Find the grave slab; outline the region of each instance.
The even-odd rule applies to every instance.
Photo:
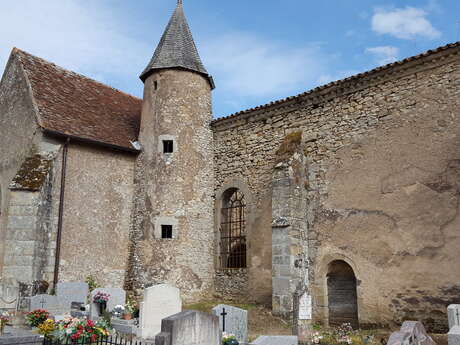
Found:
[[[86,304],[87,302],[87,298],[89,290],[87,283],[83,282],[62,282],[57,284],[56,289],[56,294],[62,306],[70,311],[72,302],[78,302]]]
[[[256,345],[298,345],[298,337],[296,336],[260,336],[251,344]]]
[[[247,342],[248,326],[248,313],[246,310],[232,306],[223,304],[221,304],[216,306],[212,309],[212,313],[218,317],[219,319],[220,330],[224,332],[230,333],[235,335],[236,339],[240,342]]]
[[[52,315],[64,314],[70,312],[70,309],[65,308],[60,302],[57,296],[51,295],[44,294],[40,295],[33,296],[29,298],[29,310],[31,311],[39,309],[43,309],[47,311]]]
[[[386,345],[437,345],[432,339],[427,333],[422,323],[417,321],[405,321],[402,325],[400,331],[392,333]]]
[[[162,323],[162,319],[178,313],[182,310],[182,301],[180,297],[180,290],[177,288],[167,284],[160,284],[148,288],[144,290],[144,299],[141,304],[140,313],[140,318],[138,336],[145,339],[153,338],[161,331]]]
[[[94,296],[99,292],[105,293],[110,295],[107,305],[107,311],[111,312],[115,306],[120,305],[125,305],[126,301],[126,293],[124,289],[118,288],[97,288],[91,292],[90,314],[90,318],[95,319],[101,316],[99,312],[99,308],[98,304],[93,302]]]

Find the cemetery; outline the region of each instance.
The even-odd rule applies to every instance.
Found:
[[[346,323],[333,327],[327,327],[304,320],[304,311],[301,306],[297,318],[284,325],[284,331],[275,330],[268,316],[263,316],[263,310],[255,305],[240,305],[246,309],[238,307],[233,303],[227,304],[209,302],[187,306],[183,302],[179,288],[166,284],[158,284],[145,289],[142,298],[135,300],[121,288],[89,286],[86,282],[66,282],[58,283],[53,294],[48,294],[46,290],[16,285],[11,282],[1,282],[0,344],[25,345],[101,344],[192,345],[296,345],[300,344],[343,345],[460,345],[460,305],[449,305],[445,322],[449,329],[448,334],[428,334],[423,324],[417,321],[405,321],[400,328],[391,328],[367,330],[361,330]],[[266,329],[257,328],[256,323],[251,318],[266,324]],[[251,328],[257,329],[256,334]]]

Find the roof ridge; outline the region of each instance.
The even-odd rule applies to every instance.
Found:
[[[447,44],[434,49],[430,49],[416,55],[412,56],[384,65],[341,79],[324,84],[293,96],[290,96],[283,98],[261,105],[230,114],[226,116],[213,120],[212,123],[218,123],[227,120],[238,118],[239,116],[247,114],[251,112],[268,108],[272,106],[279,105],[323,90],[334,86],[338,86],[346,82],[357,80],[363,77],[368,76],[381,71],[388,70],[392,68],[412,61],[416,61],[422,58],[444,51],[448,49],[460,47],[460,41]]]
[[[25,55],[41,61],[67,73],[80,77],[93,82],[102,86],[113,90],[117,92],[138,100],[142,100],[141,98],[137,97],[126,92],[108,85],[89,77],[77,72],[62,67],[53,62],[32,54],[16,47],[13,47],[11,54],[23,54]],[[22,60],[21,62],[23,65],[24,63]]]

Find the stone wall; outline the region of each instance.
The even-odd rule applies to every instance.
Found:
[[[272,176],[283,140],[296,131],[302,131],[302,150],[305,156],[307,168],[305,184],[307,200],[304,218],[308,228],[309,288],[313,296],[314,319],[327,322],[328,316],[326,277],[329,263],[335,260],[344,260],[352,267],[358,280],[359,319],[363,325],[388,323],[410,317],[420,318],[435,328],[438,320],[445,317],[445,306],[458,295],[458,265],[452,265],[460,239],[453,229],[458,228],[459,138],[459,46],[453,46],[347,80],[225,119],[213,122],[215,146],[215,172],[218,188],[231,179],[245,179],[253,196],[254,218],[260,220],[271,213]],[[249,284],[257,287],[249,290],[255,300],[271,295],[271,224],[256,221],[250,232],[258,234],[249,243]]]
[[[139,290],[152,284],[169,283],[180,288],[182,297],[187,301],[192,301],[202,298],[208,298],[213,291],[214,285],[213,262],[214,258],[213,193],[214,180],[212,164],[213,160],[211,123],[211,92],[209,81],[198,73],[179,70],[162,70],[151,75],[145,82],[140,138],[143,149],[136,163],[135,191],[132,237],[132,252],[127,288]],[[174,153],[164,153],[162,140],[174,140]],[[161,225],[172,225],[172,238],[162,238]]]
[[[87,276],[92,275],[104,286],[123,287],[128,259],[130,218],[132,208],[134,167],[135,155],[71,142],[68,149],[63,220],[59,281],[84,281]],[[56,179],[56,188],[54,194],[54,200],[59,202],[59,193],[60,181]],[[56,218],[58,204],[54,207]]]
[[[10,195],[9,186],[16,173],[25,159],[39,142],[41,137],[41,133],[38,129],[36,122],[33,103],[30,96],[30,92],[26,78],[20,64],[15,58],[11,58],[8,63],[0,85],[0,195],[0,271],[3,267],[4,250],[7,222],[7,217],[10,201]]]

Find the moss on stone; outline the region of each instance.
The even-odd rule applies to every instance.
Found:
[[[291,133],[287,134],[276,153],[275,154],[277,162],[280,162],[285,160],[292,156],[296,150],[297,150],[301,143],[302,135],[302,131],[296,131]]]
[[[45,181],[51,166],[51,161],[48,159],[38,154],[32,156],[27,158],[24,162],[14,178],[10,186],[11,189],[36,191],[39,190]]]

